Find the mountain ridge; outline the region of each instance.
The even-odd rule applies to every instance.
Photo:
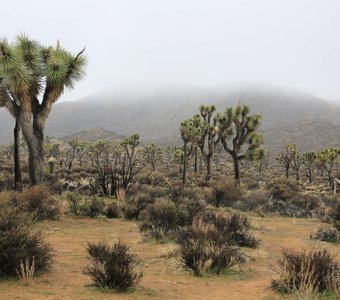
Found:
[[[331,126],[340,126],[340,105],[328,102],[309,93],[294,89],[288,89],[269,85],[237,86],[226,84],[213,87],[203,87],[187,86],[173,90],[169,87],[149,89],[143,93],[132,89],[128,92],[120,91],[89,97],[79,101],[57,103],[53,108],[46,125],[46,135],[60,138],[95,128],[101,128],[108,131],[112,131],[121,136],[127,136],[134,133],[138,133],[143,141],[164,144],[178,143],[180,139],[178,127],[181,121],[196,114],[201,104],[214,104],[218,111],[223,112],[226,107],[241,104],[249,105],[252,113],[260,113],[263,117],[261,131],[268,135],[267,140],[272,141],[276,140],[275,144],[280,144],[279,140],[282,135],[280,128],[299,122],[309,122],[303,125],[313,129],[318,132],[312,125],[313,121],[328,122],[320,124],[322,132],[336,130]],[[0,118],[2,125],[0,132],[0,143],[11,139],[14,123],[10,115],[0,108]],[[312,129],[307,132],[311,140],[316,141],[320,144],[334,144],[335,136],[317,133],[313,136]],[[284,140],[294,140],[294,136],[303,136],[304,129],[300,123],[298,132],[294,133],[291,138],[285,136]],[[315,146],[313,141],[309,146]]]

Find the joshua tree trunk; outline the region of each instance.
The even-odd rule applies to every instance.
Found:
[[[198,147],[199,146],[195,145],[194,160],[194,173],[197,173],[198,157]]]
[[[285,175],[287,179],[289,176],[289,168],[285,168]]]
[[[206,158],[206,163],[207,171],[206,178],[205,178],[207,182],[211,179],[211,157],[209,154]]]
[[[14,175],[15,173],[14,187],[16,190],[20,190],[22,185],[22,181],[20,163],[20,128],[18,123],[17,120],[15,125],[14,132]]]
[[[234,165],[234,169],[235,179],[238,184],[240,183],[240,170],[239,161],[238,157],[234,156],[233,159]]]
[[[183,161],[182,178],[182,183],[184,186],[186,182],[187,168],[187,145],[188,144],[184,143],[184,152]]]
[[[311,185],[312,181],[312,172],[311,168],[308,168],[308,176],[309,182]]]
[[[28,148],[29,156],[29,175],[32,186],[41,183],[43,179],[43,169],[44,165],[43,150],[43,143],[44,139],[43,132],[43,122],[38,122],[37,118],[34,118],[33,127],[31,123],[31,118],[29,117],[27,118],[24,114],[19,117],[19,123]]]

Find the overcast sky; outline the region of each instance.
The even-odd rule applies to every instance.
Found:
[[[75,100],[98,93],[105,90],[128,86],[132,89],[136,86],[175,82],[203,86],[211,86],[228,82],[259,81],[302,89],[326,99],[340,99],[340,0],[157,0],[60,0],[56,1],[38,0],[23,1],[12,0],[2,3],[0,23],[1,34],[12,40],[18,32],[24,32],[43,43],[55,44],[57,39],[67,48],[74,52],[85,46],[89,62],[87,70],[87,78],[77,85],[75,90],[64,95],[63,100]]]

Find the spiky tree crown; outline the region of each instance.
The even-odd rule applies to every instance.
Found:
[[[38,42],[29,38],[25,34],[21,34],[16,37],[15,43],[10,43],[4,38],[0,40],[0,106],[7,106],[11,113],[14,114],[15,105],[22,106],[27,99],[31,102],[33,111],[39,107],[40,102],[55,102],[63,92],[65,88],[73,88],[76,83],[84,77],[85,73],[86,59],[83,53],[85,49],[75,55],[60,46],[59,42],[54,46],[44,47]],[[42,95],[41,101],[37,100],[40,95]],[[39,108],[43,111],[43,106]]]
[[[246,154],[250,156],[249,152],[260,148],[260,147],[263,142],[263,136],[255,131],[260,127],[262,116],[258,114],[250,115],[250,108],[245,105],[238,105],[235,109],[232,107],[227,107],[224,114],[216,114],[216,121],[219,126],[219,132],[222,142],[234,136],[233,141],[234,147],[238,148],[237,153],[244,144],[248,144],[247,153],[240,155],[245,158]]]

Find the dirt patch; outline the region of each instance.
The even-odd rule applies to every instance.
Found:
[[[54,270],[50,273],[37,277],[32,284],[27,286],[17,281],[0,281],[0,299],[145,299],[273,299],[281,298],[270,289],[270,282],[273,275],[272,269],[283,247],[297,249],[317,247],[321,246],[330,250],[334,253],[339,252],[340,245],[334,245],[309,239],[309,235],[320,225],[319,221],[311,219],[298,219],[279,217],[251,218],[254,233],[261,241],[260,247],[256,249],[242,249],[249,259],[238,269],[232,270],[225,275],[206,278],[195,277],[179,267],[178,262],[168,254],[176,248],[176,244],[163,244],[143,242],[137,223],[123,220],[93,219],[68,216],[64,216],[58,221],[46,221],[37,225],[45,232],[46,238],[56,250]],[[143,268],[144,276],[138,286],[132,292],[121,294],[97,289],[90,286],[90,279],[82,273],[82,269],[87,263],[85,248],[87,241],[104,239],[112,243],[120,239],[131,246],[132,250],[143,259]]]

